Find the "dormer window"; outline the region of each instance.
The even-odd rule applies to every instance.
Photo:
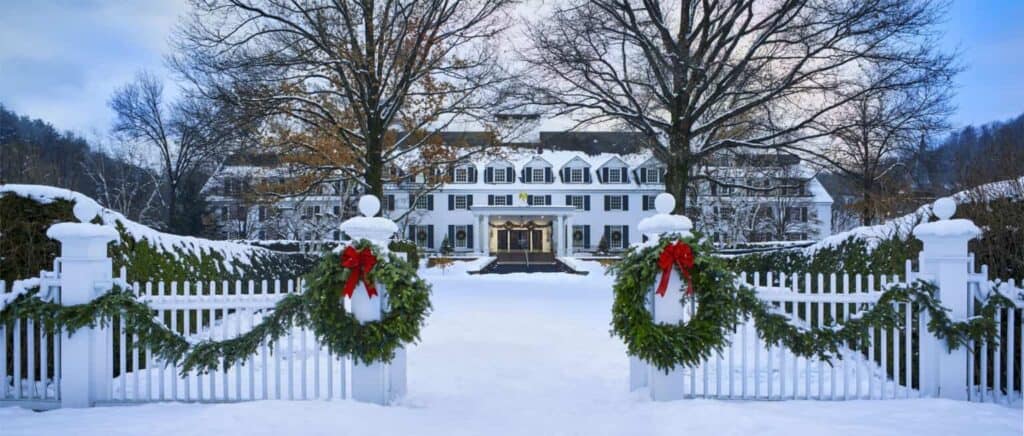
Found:
[[[468,168],[463,167],[461,168],[456,168],[454,174],[454,183],[468,183],[469,175]]]
[[[583,168],[572,168],[569,170],[570,176],[570,183],[583,183],[584,179],[584,175],[585,169]]]
[[[496,169],[493,173],[493,179],[494,183],[507,183],[506,177],[506,173],[507,172],[502,169]]]
[[[649,167],[644,170],[646,173],[646,183],[655,184],[662,183],[661,176],[661,172],[660,168],[654,167]]]
[[[543,182],[545,179],[545,168],[531,168],[532,175],[531,180],[535,182],[535,183],[539,182]]]
[[[612,169],[609,173],[608,183],[622,183],[622,173],[620,169]]]

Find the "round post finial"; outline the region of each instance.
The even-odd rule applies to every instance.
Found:
[[[655,201],[655,208],[658,213],[663,214],[670,214],[674,210],[675,206],[675,199],[671,194],[667,193],[661,193],[656,196]]]
[[[353,217],[340,224],[340,229],[355,240],[362,239],[366,239],[371,241],[378,245],[385,246],[387,242],[398,230],[398,226],[388,218],[375,216],[380,210],[380,201],[375,195],[364,195],[359,198],[358,206],[360,213],[364,216]]]
[[[376,215],[380,210],[380,201],[375,195],[364,195],[359,198],[358,207],[360,212],[363,216],[370,217],[376,216]]]
[[[957,206],[954,200],[949,197],[945,197],[939,199],[934,202],[932,209],[933,214],[940,220],[948,220],[956,213]]]

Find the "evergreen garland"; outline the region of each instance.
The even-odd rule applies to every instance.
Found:
[[[150,349],[157,359],[165,362],[182,363],[182,375],[194,369],[204,373],[219,368],[221,363],[228,368],[256,353],[263,343],[271,347],[293,327],[311,327],[319,339],[337,355],[350,355],[358,362],[368,363],[393,360],[395,350],[403,344],[418,341],[421,327],[431,307],[429,300],[430,286],[417,277],[415,267],[389,252],[385,260],[381,259],[381,253],[367,241],[361,240],[354,245],[358,248],[371,247],[379,261],[369,275],[388,292],[389,310],[382,321],[360,324],[352,315],[345,312],[341,292],[350,271],[340,266],[340,257],[332,252],[326,255],[314,271],[307,276],[307,291],[303,294],[290,294],[281,299],[261,322],[245,333],[231,339],[202,341],[193,345],[184,337],[168,328],[154,316],[154,309],[139,301],[131,291],[115,284],[110,291],[89,303],[67,306],[42,300],[38,296],[38,288],[19,296],[0,311],[0,325],[22,318],[39,319],[50,335],[61,329],[72,334],[84,327],[108,327],[115,317],[120,317],[120,324],[138,337],[132,346]]]
[[[737,325],[747,319],[753,319],[760,338],[773,346],[783,345],[800,357],[815,357],[830,363],[833,357],[841,358],[840,346],[861,349],[868,344],[872,329],[906,328],[905,318],[893,305],[897,303],[911,303],[930,314],[927,329],[953,350],[972,342],[996,344],[999,333],[995,315],[999,309],[1015,307],[1012,301],[997,293],[992,293],[977,314],[966,321],[951,321],[948,312],[935,297],[936,285],[920,280],[907,284],[896,284],[886,289],[874,306],[859,313],[841,325],[832,325],[819,328],[805,328],[794,325],[789,316],[776,310],[773,305],[760,299],[754,289],[740,284],[719,258],[699,253],[709,253],[712,248],[692,237],[681,239],[694,249],[695,265],[691,275],[698,308],[690,322],[671,325],[655,323],[645,304],[658,272],[657,259],[664,247],[679,239],[662,237],[657,244],[631,248],[619,263],[608,271],[617,275],[614,287],[615,298],[613,306],[612,334],[623,339],[630,354],[665,370],[678,366],[695,366],[728,346],[728,334]]]

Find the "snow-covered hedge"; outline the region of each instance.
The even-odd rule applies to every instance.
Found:
[[[312,263],[311,256],[281,253],[250,245],[168,234],[130,220],[119,213],[102,207],[94,200],[77,192],[48,186],[8,184],[0,186],[0,279],[12,280],[36,275],[39,270],[52,268],[52,260],[59,252],[59,243],[46,237],[45,231],[52,224],[71,221],[90,222],[114,226],[120,234],[120,240],[109,249],[116,267],[126,266],[129,280],[191,280],[292,277],[305,271]]]
[[[916,225],[933,219],[930,203],[911,213],[874,226],[863,226],[831,236],[804,248],[741,255],[732,260],[734,267],[743,271],[765,271],[822,273],[839,272],[887,274],[903,274],[907,258],[915,261],[922,245],[911,233]],[[1020,224],[1024,219],[1024,178],[992,183],[956,193],[951,196],[959,205],[956,217],[971,219],[985,231],[982,237],[972,242],[969,249],[976,254],[978,264],[988,264],[996,277],[1018,277],[1024,273],[1024,229]]]

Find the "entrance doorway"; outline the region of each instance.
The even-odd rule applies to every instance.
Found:
[[[510,230],[500,229],[497,232],[497,245],[498,251],[518,251],[545,252],[545,244],[543,243],[544,233],[542,230],[534,230],[514,229]]]

